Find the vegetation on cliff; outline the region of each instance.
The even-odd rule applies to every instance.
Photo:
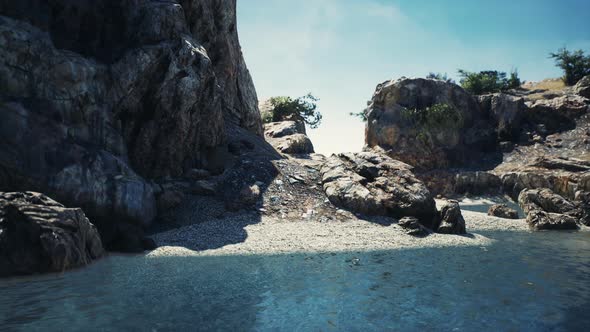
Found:
[[[264,123],[276,122],[289,120],[302,121],[314,129],[320,125],[322,120],[322,115],[317,109],[317,102],[319,99],[310,93],[306,95],[295,99],[287,96],[279,96],[270,98],[269,102],[271,105],[270,111],[262,113],[262,119]]]
[[[569,86],[574,85],[585,76],[590,74],[590,55],[585,55],[583,50],[570,51],[564,47],[554,53],[550,53],[550,58],[555,59],[556,65],[564,71],[564,75],[562,78],[565,84]]]

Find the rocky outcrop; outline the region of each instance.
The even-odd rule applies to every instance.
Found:
[[[424,237],[430,234],[430,230],[424,227],[417,218],[413,217],[404,217],[398,221],[398,225],[406,230],[406,234],[418,237]]]
[[[482,152],[494,150],[496,146],[495,130],[487,115],[481,109],[475,98],[457,85],[438,80],[402,78],[398,80],[388,81],[378,85],[366,111],[368,117],[365,142],[368,148],[381,147],[393,158],[407,163],[421,170],[452,167],[475,163]],[[444,108],[433,109],[437,104]]]
[[[521,129],[520,127],[526,108],[524,98],[517,97],[502,93],[497,93],[495,94],[476,96],[481,109],[485,114],[489,114],[494,123],[497,133],[498,140],[503,141],[511,141],[518,138]]]
[[[532,229],[537,230],[546,230],[579,229],[577,222],[582,218],[582,211],[576,205],[559,195],[548,189],[532,189],[530,190],[524,190],[520,193],[518,201],[521,206],[527,215],[527,221]]]
[[[434,200],[425,185],[411,173],[412,166],[372,152],[362,152],[360,153],[346,153],[330,156],[321,169],[323,188],[328,198],[334,205],[345,208],[351,211],[371,215],[386,216],[401,218],[410,216],[418,219],[424,226],[435,230],[437,214]]]
[[[34,190],[47,193],[68,205],[81,207],[98,226],[107,247],[112,248],[126,229],[130,232],[150,224],[157,214],[156,203],[150,178],[177,177],[197,167],[217,172],[227,141],[226,129],[228,125],[238,125],[257,135],[263,134],[255,90],[241,54],[236,31],[235,0],[125,2],[108,0],[52,1],[31,0],[26,2],[0,1],[0,102],[0,187],[6,190]]]
[[[451,201],[446,202],[441,208],[439,213],[440,215],[440,223],[437,229],[437,232],[443,234],[458,234],[456,235],[466,234],[466,226],[465,221],[461,213],[460,207],[457,201]]]
[[[83,211],[78,208],[68,208],[44,195],[32,192],[14,192],[8,193],[0,192],[0,277],[49,272],[61,272],[67,269],[84,266],[104,255],[104,251],[100,237],[96,228],[86,217]]]
[[[265,139],[276,149],[281,153],[292,154],[307,154],[314,153],[314,148],[310,139],[306,136],[305,125],[302,121],[283,121],[281,122],[277,122],[269,123],[264,125],[265,131]]]
[[[511,208],[504,204],[497,204],[490,207],[487,214],[490,216],[492,216],[505,219],[519,219],[519,215],[517,211]]]
[[[587,75],[579,81],[577,83],[574,87],[573,89],[574,93],[586,98],[590,98],[590,75]]]
[[[565,95],[551,99],[542,99],[525,103],[527,106],[526,117],[527,121],[534,124],[542,124],[544,127],[544,134],[552,133],[575,128],[576,124],[576,119],[587,113],[590,106],[590,100],[580,96],[570,95]]]

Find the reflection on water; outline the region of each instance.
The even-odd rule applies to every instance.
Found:
[[[574,233],[502,233],[485,233],[498,241],[487,247],[464,247],[359,253],[355,252],[266,256],[148,258],[135,256],[112,256],[85,269],[58,275],[0,281],[0,329],[31,331],[76,330],[128,330],[151,331],[178,330],[353,330],[372,331],[395,330],[499,331],[508,330],[588,330],[590,323],[590,234],[586,232]]]

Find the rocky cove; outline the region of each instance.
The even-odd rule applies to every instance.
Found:
[[[319,330],[453,328],[564,330],[582,329],[590,324],[581,313],[590,300],[588,255],[590,216],[590,100],[588,75],[574,86],[548,92],[531,84],[498,93],[475,95],[448,80],[400,77],[378,84],[366,110],[365,149],[328,155],[316,154],[304,122],[297,118],[265,123],[260,115],[273,110],[268,101],[259,101],[238,40],[235,0],[135,1],[0,1],[0,259],[0,329],[55,330],[66,326],[66,317],[77,317],[70,329],[139,330],[202,329]],[[431,279],[439,279],[444,295],[433,289]],[[455,294],[466,304],[453,312]],[[497,271],[504,281],[484,275],[486,270]],[[498,311],[493,315],[480,314],[472,309]],[[135,298],[142,304],[126,312]],[[141,284],[131,285],[123,281],[137,278]],[[491,293],[492,288],[502,289],[500,298]],[[148,309],[165,302],[163,311]],[[84,297],[97,302],[85,308]],[[527,303],[514,313],[516,302]],[[51,305],[67,310],[52,313]],[[470,208],[475,201],[484,211]],[[115,299],[123,292],[127,300]]]

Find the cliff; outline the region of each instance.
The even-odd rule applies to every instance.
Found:
[[[236,27],[236,0],[183,1],[95,0],[0,0],[0,153],[0,188],[4,191],[42,191],[69,206],[80,206],[98,227],[107,247],[122,250],[136,250],[131,243],[141,243],[136,237],[139,229],[150,224],[158,213],[151,179],[180,176],[194,168],[202,168],[219,173],[227,146],[226,128],[236,125],[260,137],[262,130],[255,90],[241,53]]]

